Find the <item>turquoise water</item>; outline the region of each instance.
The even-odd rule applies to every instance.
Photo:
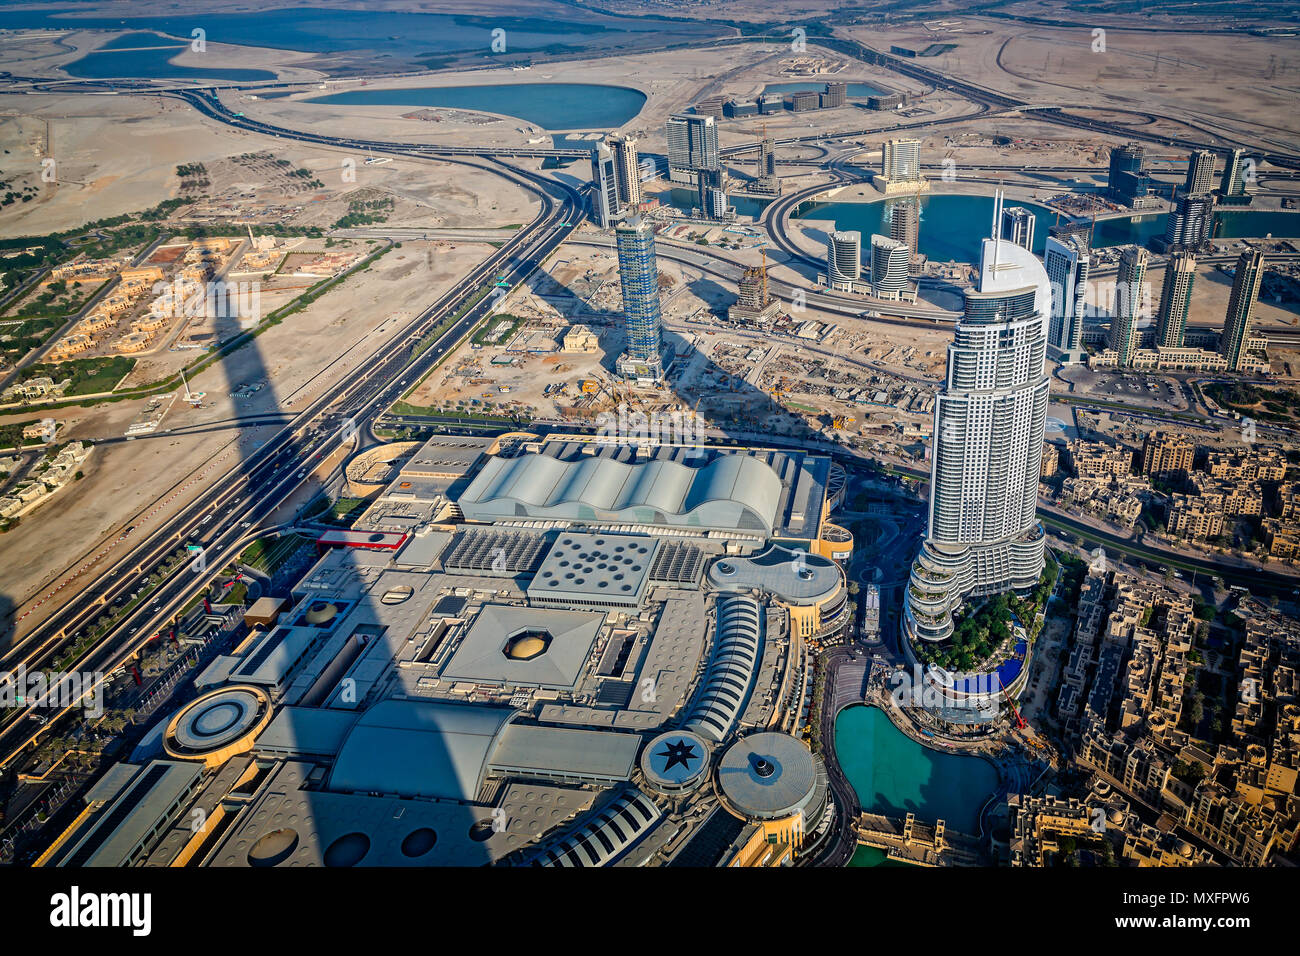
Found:
[[[824,81],[799,81],[792,82],[769,84],[764,87],[764,93],[782,94],[808,90],[820,92],[824,90],[826,85]],[[873,95],[882,95],[884,91],[865,83],[847,83],[847,96],[851,99],[860,99],[864,100]]]
[[[189,49],[189,43],[154,33],[129,33],[115,38],[96,50],[64,67],[64,73],[80,79],[136,78],[141,79],[188,79],[239,82],[275,81],[278,75],[272,71],[236,68],[206,68],[173,65],[168,61]]]
[[[877,848],[865,845],[859,845],[854,854],[847,865],[851,867],[884,867],[888,868],[905,867],[910,867],[915,865],[902,861],[889,859],[884,851]]]
[[[962,195],[922,195],[918,251],[935,261],[977,262],[981,240],[990,234],[993,206],[992,197]],[[871,234],[889,234],[888,224],[884,222],[886,202],[862,203],[815,203],[801,205],[796,216],[801,219],[833,219],[840,230],[861,231],[865,250]],[[1035,252],[1041,254],[1048,227],[1056,221],[1055,213],[1043,207],[1027,203],[1014,203],[1029,208],[1035,216]]]
[[[1237,238],[1273,236],[1283,238],[1300,238],[1300,213],[1273,211],[1242,211],[1238,212],[1218,211],[1215,215],[1216,224],[1215,236],[1221,238]]]
[[[666,203],[687,212],[698,203],[698,194],[696,190],[684,187],[674,187],[656,195],[662,203]],[[738,195],[728,195],[728,204],[740,216],[758,217],[772,200],[760,199]]]
[[[835,727],[835,750],[842,770],[866,811],[901,816],[910,811],[927,824],[942,818],[953,829],[972,835],[979,833],[978,815],[982,807],[999,786],[999,775],[994,766],[981,757],[946,753],[923,747],[894,727],[883,710],[869,706],[852,706],[839,713]]]
[[[0,10],[0,29],[146,29],[189,39],[194,28],[205,29],[207,42],[269,47],[316,53],[376,48],[394,56],[427,57],[479,49],[490,52],[493,29],[505,29],[506,51],[556,52],[581,48],[659,45],[720,32],[718,26],[705,23],[578,14],[561,19],[502,15],[483,16],[349,9],[325,9],[306,6],[258,11],[255,15],[203,11],[183,15],[105,16],[69,16],[73,8]]]
[[[360,89],[313,98],[306,102],[346,105],[389,105],[454,108],[483,111],[516,117],[544,129],[605,128],[619,127],[637,115],[647,99],[646,95],[633,88],[601,85],[544,82],[493,85],[380,89]]]
[[[981,240],[990,234],[993,206],[992,197],[965,195],[922,195],[919,252],[936,261],[976,262],[978,258]],[[884,221],[886,202],[876,201],[861,203],[823,202],[801,205],[795,214],[799,219],[834,219],[837,229],[861,231],[865,245],[873,232],[888,235],[888,225]],[[1221,238],[1261,237],[1270,234],[1276,237],[1300,237],[1300,212],[1216,212],[1215,236]],[[1135,243],[1143,245],[1154,236],[1163,236],[1168,214],[1152,214],[1143,217],[1103,220],[1094,225],[1093,246],[1102,247]],[[1049,227],[1059,220],[1054,211],[1028,202],[1008,201],[1007,205],[1019,205],[1030,209],[1036,220],[1033,252],[1041,256]]]

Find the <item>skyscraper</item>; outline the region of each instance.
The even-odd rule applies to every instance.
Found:
[[[750,187],[751,191],[767,195],[777,196],[781,195],[781,181],[777,174],[777,166],[775,154],[775,142],[773,138],[765,135],[759,141],[755,178]]]
[[[617,362],[617,370],[625,377],[645,381],[657,381],[663,374],[661,350],[661,309],[653,224],[648,220],[634,217],[616,227],[617,252],[626,326],[626,350]]]
[[[776,176],[775,140],[771,137],[765,135],[759,142],[758,176]]]
[[[1001,222],[1001,238],[1012,242],[1032,252],[1035,226],[1035,218],[1031,211],[1023,207],[1016,206],[1008,208],[1003,211]]]
[[[952,613],[965,598],[1034,587],[1044,567],[1045,536],[1035,515],[1050,382],[1045,372],[1046,329],[1051,302],[1050,282],[1042,265],[1028,250],[996,237],[1000,213],[996,211],[991,238],[983,241],[977,290],[966,292],[964,313],[948,349],[948,374],[936,402],[931,461],[931,494],[927,537],[913,567],[904,599],[904,629],[914,641],[943,641],[953,633]]]
[[[1178,348],[1183,346],[1192,289],[1196,272],[1196,260],[1192,254],[1184,252],[1175,255],[1170,259],[1166,268],[1159,307],[1156,340],[1159,347]]]
[[[640,174],[635,139],[618,134],[613,134],[596,145],[591,156],[593,179],[596,188],[592,197],[592,219],[603,228],[609,228],[614,222],[635,211],[641,201]]]
[[[921,144],[919,139],[897,139],[884,142],[882,149],[882,179],[886,194],[899,191],[916,191],[923,188],[927,185],[921,174],[920,148]]]
[[[635,212],[642,200],[639,161],[636,139],[628,135],[615,133],[608,136],[606,140],[613,152],[619,203],[627,211]]]
[[[614,153],[607,144],[601,142],[593,149],[591,155],[592,174],[595,187],[591,199],[591,217],[602,228],[609,228],[619,216],[618,188]]]
[[[1144,152],[1143,147],[1134,142],[1112,149],[1109,164],[1108,187],[1111,199],[1133,207],[1140,207],[1149,201],[1151,179],[1143,172]]]
[[[1230,370],[1237,371],[1241,369],[1264,268],[1264,261],[1261,252],[1250,250],[1241,254],[1237,263],[1225,319],[1219,350],[1226,360]]]
[[[1245,166],[1244,149],[1238,148],[1232,150],[1226,159],[1219,190],[1222,197],[1234,197],[1241,196],[1246,193],[1244,172]]]
[[[723,174],[721,169],[697,171],[697,188],[699,208],[704,216],[711,219],[724,219],[727,209],[727,196],[723,182]]]
[[[856,231],[835,231],[829,236],[827,259],[827,283],[832,289],[852,292],[861,279],[861,233]]]
[[[890,226],[890,237],[908,246],[910,256],[916,256],[919,242],[919,217],[920,201],[918,195],[894,200],[887,200],[887,214]]]
[[[1216,154],[1209,150],[1196,150],[1189,155],[1188,168],[1184,185],[1184,190],[1191,195],[1201,195],[1209,193],[1213,187],[1213,176],[1216,163]]]
[[[702,170],[719,170],[719,159],[716,118],[709,116],[680,113],[671,115],[666,125],[666,134],[670,176],[670,181],[694,185],[697,173]]]
[[[908,279],[910,258],[910,252],[906,244],[891,238],[879,234],[871,236],[871,292],[873,296],[884,299],[895,300],[906,297],[910,290]]]
[[[1213,198],[1208,193],[1194,194],[1180,190],[1176,192],[1174,211],[1169,214],[1163,240],[1164,250],[1188,249],[1199,250],[1210,241],[1213,222]]]
[[[1060,235],[1049,229],[1043,257],[1044,267],[1050,281],[1052,293],[1052,304],[1047,336],[1049,357],[1063,364],[1076,364],[1084,361],[1086,354],[1082,344],[1087,300],[1087,287],[1091,266],[1090,250],[1083,235],[1077,232],[1071,232]]]
[[[1122,254],[1118,270],[1114,305],[1109,337],[1109,346],[1118,354],[1117,363],[1120,367],[1128,367],[1132,365],[1134,355],[1139,343],[1139,333],[1138,326],[1142,301],[1142,291],[1149,256],[1145,249],[1137,246],[1128,246]]]

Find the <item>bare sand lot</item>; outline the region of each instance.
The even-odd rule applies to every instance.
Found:
[[[214,479],[234,467],[274,434],[273,427],[241,425],[240,420],[280,409],[292,413],[325,386],[341,379],[454,283],[461,274],[492,251],[486,244],[409,242],[383,256],[370,270],[354,277],[195,378],[190,387],[204,395],[201,409],[174,400],[156,431],[124,442],[124,433],[148,403],[138,400],[57,411],[65,425],[60,440],[117,438],[117,442],[96,446],[83,479],[36,511],[0,540],[0,575],[6,594],[21,603],[107,541],[115,540],[128,523],[143,529],[166,518]],[[1,421],[26,421],[34,417],[31,411],[5,416]],[[27,630],[41,618],[33,613],[22,624]]]
[[[74,228],[89,221],[143,210],[180,195],[201,201],[200,214],[261,218],[298,225],[330,225],[349,213],[358,189],[378,190],[393,201],[386,218],[397,225],[460,226],[507,225],[530,221],[538,207],[533,195],[478,166],[416,159],[371,164],[364,155],[299,144],[232,129],[200,116],[184,103],[139,97],[67,96],[7,96],[0,96],[0,179],[37,188],[36,199],[7,208],[0,220],[0,237],[43,234]],[[208,185],[182,193],[178,165],[203,163]],[[292,178],[268,170],[282,160],[289,172],[305,168],[311,176]],[[240,157],[267,154],[272,158],[260,166]],[[46,168],[53,168],[53,182],[41,179]],[[305,191],[302,186],[313,181],[321,184]]]
[[[1143,114],[1168,115],[1201,131],[1238,137],[1264,148],[1300,149],[1300,117],[1295,109],[1300,57],[1294,38],[1169,31],[1158,34],[1116,26],[1060,27],[957,15],[940,21],[850,27],[841,32],[878,49],[899,45],[915,49],[934,44],[955,44],[954,48],[938,56],[917,60],[920,65],[1041,105],[1132,110],[1134,122],[1144,122]]]

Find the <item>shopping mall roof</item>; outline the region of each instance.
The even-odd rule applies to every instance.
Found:
[[[504,442],[500,454],[490,457],[458,500],[467,518],[483,522],[543,518],[610,524],[644,524],[687,529],[745,531],[778,537],[811,540],[818,535],[832,465],[830,458],[800,451],[717,446],[622,443],[585,436],[554,436],[545,440]]]
[[[626,781],[631,777],[642,739],[639,734],[594,730],[509,724],[502,732],[500,742],[489,761],[490,770],[508,776],[538,777],[549,780],[604,784]]]
[[[708,582],[719,590],[742,591],[758,589],[772,595],[787,604],[802,605],[816,604],[834,595],[841,585],[842,573],[836,563],[827,558],[801,550],[774,545],[760,554],[743,557],[725,556],[714,561],[708,569]]]
[[[374,531],[356,531],[336,529],[324,533],[317,538],[318,544],[325,547],[345,547],[375,550],[394,551],[398,550],[406,540],[407,535],[403,533]]]
[[[644,594],[658,539],[645,535],[563,533],[556,539],[530,584],[527,591],[530,602],[634,606],[639,605]]]
[[[57,861],[58,866],[87,867],[115,867],[131,865],[157,827],[179,809],[199,782],[203,772],[202,763],[156,760],[143,767],[134,767],[135,773],[128,784],[97,818],[81,839],[69,844]]]
[[[440,676],[452,680],[516,686],[531,686],[555,689],[574,689],[604,621],[604,614],[585,611],[566,611],[506,605],[490,604],[483,606],[460,645],[451,657]]]
[[[749,531],[764,534],[772,533],[782,489],[780,479],[770,467],[753,457],[721,456],[698,468],[670,460],[645,460],[634,464],[594,455],[568,462],[543,454],[526,454],[515,458],[491,457],[457,502],[469,520],[490,521],[517,518],[536,518]]]
[[[788,734],[773,732],[759,732],[741,739],[726,750],[718,764],[717,779],[728,803],[738,812],[751,819],[779,819],[807,809],[816,793],[819,773],[816,758],[802,741]],[[817,821],[807,821],[810,828]]]
[[[387,794],[410,797],[444,798],[467,801],[476,799],[499,735],[516,711],[511,708],[417,700],[389,699],[374,705],[359,718],[344,741],[329,776],[329,791]]]

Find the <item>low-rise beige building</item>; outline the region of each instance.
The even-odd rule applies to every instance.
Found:
[[[571,326],[565,333],[562,343],[562,351],[568,353],[593,353],[599,351],[599,338],[588,326],[579,324]]]
[[[1200,541],[1218,536],[1223,533],[1224,521],[1223,498],[1221,494],[1198,495],[1174,494],[1170,508],[1167,529],[1170,534],[1192,540]]]
[[[1192,469],[1195,456],[1195,445],[1181,435],[1158,431],[1148,435],[1143,446],[1141,470],[1143,474],[1163,477],[1188,474]]]

